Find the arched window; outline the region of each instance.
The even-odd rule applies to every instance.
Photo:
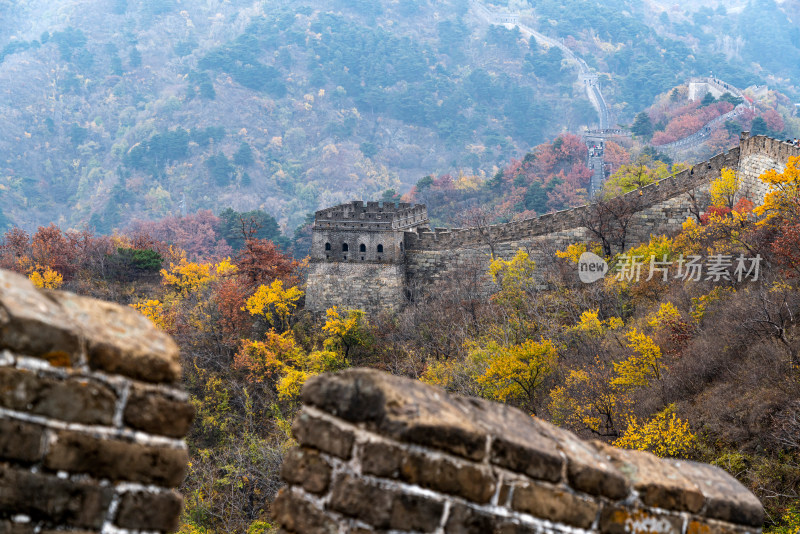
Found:
[[[330,251],[331,249],[331,245],[328,241],[325,245],[325,249],[326,251]]]
[[[378,244],[380,245],[377,245],[377,252],[379,253],[383,253],[384,251],[383,245],[382,244]]]
[[[342,250],[343,252],[347,252],[349,249],[349,247],[347,243],[343,243],[342,246]]]
[[[361,244],[359,248],[359,251],[362,252],[366,252],[366,246],[365,244]]]

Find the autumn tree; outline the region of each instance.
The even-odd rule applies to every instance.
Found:
[[[734,208],[736,195],[739,189],[739,180],[736,171],[727,168],[723,168],[719,179],[712,181],[709,187],[712,205],[722,207],[726,207],[731,210]]]
[[[478,383],[482,385],[489,397],[501,401],[515,403],[534,414],[541,389],[549,375],[555,371],[557,363],[557,352],[553,342],[543,339],[539,341],[528,340],[516,345],[505,345],[495,342],[488,343],[485,347],[475,348],[487,362],[487,367],[484,373],[476,378]]]
[[[600,197],[580,212],[582,225],[586,227],[593,236],[600,241],[605,256],[609,257],[615,252],[624,250],[628,241],[628,232],[634,216],[642,207],[641,195],[635,194],[627,194],[616,198],[604,199]]]

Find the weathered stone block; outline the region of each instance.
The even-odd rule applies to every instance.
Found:
[[[671,461],[672,465],[684,476],[697,486],[705,498],[706,506],[703,514],[707,517],[744,525],[759,527],[763,524],[764,512],[761,502],[735,479],[720,468],[709,465],[686,461]]]
[[[170,532],[175,531],[178,527],[182,506],[182,497],[174,491],[155,492],[127,492],[121,498],[115,524],[120,527],[135,530],[165,531]]]
[[[557,442],[560,450],[564,452],[567,457],[567,473],[570,486],[577,490],[594,495],[601,495],[616,500],[626,497],[630,491],[630,486],[628,481],[611,463],[608,459],[599,454],[573,434],[557,427],[547,425],[544,431],[551,435]]]
[[[188,460],[188,454],[185,448],[173,448],[165,446],[155,446],[101,438],[73,431],[56,431],[44,460],[47,469],[67,471],[73,473],[86,473],[99,478],[105,478],[115,481],[131,481],[170,487],[178,486],[183,480]]]
[[[361,467],[363,473],[380,477],[397,478],[400,476],[400,470],[407,455],[407,451],[398,446],[383,442],[368,442],[363,445],[361,456]]]
[[[449,517],[444,529],[446,534],[532,534],[540,532],[540,530],[477,510],[460,504],[454,504],[451,509]]]
[[[72,366],[77,360],[80,348],[79,339],[73,322],[58,305],[43,295],[26,277],[3,269],[0,273],[0,346],[29,355],[43,358],[55,365],[65,367]]]
[[[0,534],[34,534],[34,526],[29,523],[17,523],[9,521],[0,520]]]
[[[512,407],[474,398],[457,398],[456,401],[463,407],[470,418],[475,421],[492,436],[491,455],[491,463],[528,475],[533,478],[555,482],[560,480],[563,463],[563,459],[557,447],[557,443],[547,434],[543,432],[542,425],[537,423],[533,418]]]
[[[135,386],[131,388],[123,416],[125,424],[135,429],[154,434],[178,438],[185,436],[188,432],[194,417],[194,407],[186,400],[177,400],[157,391],[153,391],[139,386]]]
[[[295,437],[301,445],[312,447],[342,458],[347,459],[351,457],[354,440],[354,436],[352,432],[329,421],[314,416],[302,410],[293,423],[292,430]]]
[[[685,534],[756,534],[762,531],[759,527],[749,527],[736,525],[725,522],[692,518],[688,522]]]
[[[375,527],[384,529],[390,526],[391,511],[394,498],[394,493],[385,489],[379,489],[360,479],[347,475],[343,475],[334,482],[331,494],[330,508],[347,516],[357,518]]]
[[[600,506],[596,501],[591,500],[574,495],[564,488],[550,487],[538,484],[528,484],[513,488],[512,507],[516,510],[522,511],[541,518],[582,528],[590,528],[595,519]]]
[[[336,416],[355,423],[365,423],[367,428],[398,440],[432,447],[474,460],[484,458],[487,433],[465,418],[460,408],[440,389],[412,380],[394,376],[367,369],[352,369],[333,375],[319,375],[310,379],[303,390],[303,402],[315,406]]]
[[[404,481],[437,491],[459,496],[476,503],[483,504],[488,503],[493,495],[496,488],[496,482],[491,471],[485,466],[417,453],[409,453],[403,460],[400,470],[400,478]]]
[[[61,421],[93,424],[110,425],[113,418],[117,398],[112,389],[105,385],[92,380],[76,378],[64,380],[47,377],[41,377],[30,371],[10,368],[0,368],[0,406],[16,410],[54,418]]]
[[[294,448],[287,452],[283,460],[281,475],[284,480],[291,484],[300,485],[307,491],[311,493],[324,493],[328,488],[331,477],[332,469],[316,450],[304,448]]]
[[[617,449],[599,442],[594,442],[595,448],[608,456],[613,464],[627,477],[638,492],[643,503],[649,506],[678,511],[699,512],[703,506],[705,499],[697,486],[670,463],[661,460],[647,452]]]
[[[75,482],[48,475],[15,469],[7,465],[0,464],[0,515],[25,514],[35,521],[40,520],[66,526],[90,528],[99,528],[103,522],[106,510],[111,501],[113,490],[109,487],[102,487],[90,482]]]
[[[300,496],[295,494],[288,488],[284,488],[279,491],[271,509],[273,519],[281,525],[285,530],[294,534],[305,534],[309,533],[320,534],[339,534],[339,528],[338,523],[311,503]]]
[[[599,531],[604,534],[682,534],[683,521],[680,517],[642,510],[631,510],[618,506],[608,505],[601,511],[599,523]]]
[[[181,373],[178,347],[168,335],[155,328],[148,319],[131,308],[59,291],[49,291],[48,296],[59,305],[85,340],[90,366],[94,369],[127,376],[147,382],[162,383],[172,383],[178,381]]]
[[[42,452],[43,428],[37,425],[8,419],[0,419],[0,459],[12,460],[20,462],[31,463],[40,460]]]
[[[432,532],[438,528],[441,521],[445,504],[419,496],[400,493],[394,496],[391,507],[390,528],[403,531]]]

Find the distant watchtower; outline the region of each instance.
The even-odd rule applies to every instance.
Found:
[[[332,306],[361,309],[373,313],[398,310],[403,304],[405,280],[405,249],[404,234],[427,226],[428,220],[426,206],[406,203],[353,201],[316,212],[312,239],[311,262],[307,287],[306,306],[309,310],[322,311]]]

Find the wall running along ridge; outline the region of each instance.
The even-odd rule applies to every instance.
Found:
[[[168,532],[176,530],[183,500],[174,490],[183,480],[188,460],[187,447],[181,439],[188,431],[195,412],[180,387],[179,349],[173,341],[132,308],[56,291],[37,290],[26,277],[0,269],[0,534],[51,534],[55,532],[104,533]]]
[[[584,225],[592,216],[594,205],[587,205],[530,219],[480,228],[429,229],[421,226],[402,234],[404,255],[393,262],[397,269],[375,269],[367,265],[349,264],[345,270],[343,261],[312,262],[308,283],[306,307],[314,311],[323,311],[329,307],[359,308],[371,314],[387,311],[396,312],[404,306],[407,296],[434,291],[441,281],[462,279],[470,272],[487,272],[492,250],[495,257],[509,260],[519,249],[526,250],[538,266],[553,263],[555,250],[563,250],[568,244],[600,241]],[[621,196],[618,201],[636,205],[637,211],[628,227],[626,245],[630,247],[649,241],[651,235],[672,234],[679,231],[683,222],[692,215],[692,208],[707,209],[710,201],[708,190],[711,182],[720,177],[721,168],[737,170],[741,185],[740,194],[759,204],[768,189],[757,177],[767,170],[774,169],[783,172],[790,156],[800,156],[800,149],[780,140],[743,133],[739,146],[665,179]],[[322,254],[312,247],[312,258]],[[483,282],[488,288],[491,282],[486,278]]]
[[[648,453],[617,449],[598,442],[585,442],[566,431],[510,407],[480,399],[452,396],[434,386],[368,369],[352,369],[333,375],[319,375],[309,380],[302,392],[303,407],[292,428],[299,445],[285,455],[282,475],[288,486],[282,489],[273,505],[273,514],[284,534],[398,532],[417,532],[446,534],[601,533],[616,534],[759,534],[764,512],[757,498],[721,469],[701,463],[660,459]]]

